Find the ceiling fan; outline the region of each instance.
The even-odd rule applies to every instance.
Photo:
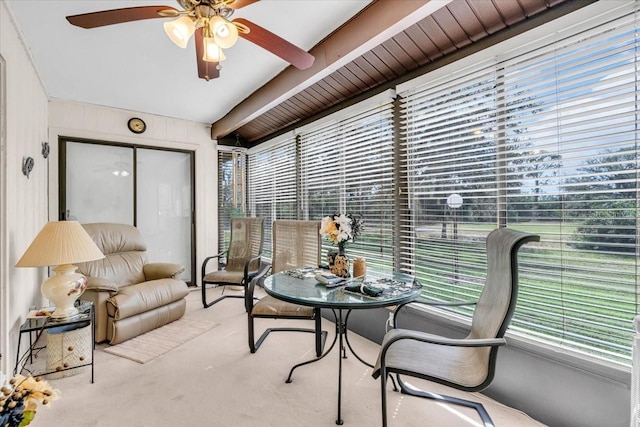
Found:
[[[183,10],[179,10],[169,6],[144,6],[107,10],[69,16],[65,18],[73,25],[87,29],[140,20],[160,18],[178,18],[173,21],[163,23],[167,35],[178,47],[185,48],[190,37],[195,34],[196,57],[199,77],[208,80],[219,77],[220,62],[226,59],[223,50],[233,47],[239,36],[271,52],[300,69],[308,69],[313,63],[315,58],[311,55],[293,44],[249,20],[238,18],[229,20],[234,11],[251,4],[259,0],[176,0]]]

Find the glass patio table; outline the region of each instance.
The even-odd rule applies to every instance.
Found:
[[[401,304],[416,299],[420,294],[422,287],[412,276],[400,273],[367,275],[364,282],[360,279],[347,280],[341,285],[330,287],[321,283],[315,278],[315,274],[326,270],[310,268],[302,268],[277,273],[265,279],[264,288],[267,294],[284,301],[296,304],[327,309],[331,309],[335,317],[336,333],[330,347],[320,356],[298,364],[292,367],[286,382],[290,384],[294,369],[318,361],[331,352],[338,340],[339,344],[338,371],[338,404],[336,424],[342,425],[341,407],[342,359],[346,357],[346,346],[358,360],[369,367],[374,367],[358,356],[349,343],[347,332],[347,324],[349,315],[353,309],[368,309],[385,307]],[[379,296],[371,296],[363,292],[372,288],[383,291]]]

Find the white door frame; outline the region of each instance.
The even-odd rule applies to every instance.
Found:
[[[7,184],[7,143],[6,116],[7,112],[6,101],[6,63],[4,58],[0,54],[0,371],[9,375],[9,358],[6,352],[8,348],[8,333],[7,329],[8,321],[8,299],[7,295],[8,289],[8,250],[9,244],[7,230],[7,203],[6,198]],[[0,378],[1,384],[4,378]]]

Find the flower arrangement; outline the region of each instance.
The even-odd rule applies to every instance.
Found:
[[[18,374],[10,380],[8,386],[4,386],[0,388],[0,427],[20,427],[27,426],[34,419],[38,402],[45,406],[58,397],[58,391],[52,389],[48,382],[39,378],[35,378],[31,376],[26,377]]]
[[[358,237],[363,227],[363,222],[360,216],[349,214],[335,214],[323,218],[321,225],[320,234],[325,238],[334,244],[338,245],[340,252],[344,252],[344,249],[346,242],[353,241]]]

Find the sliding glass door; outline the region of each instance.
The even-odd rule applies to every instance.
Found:
[[[149,260],[177,262],[183,265],[189,270],[191,263],[192,194],[191,175],[191,153],[166,151],[151,149],[138,149],[136,157],[136,202],[136,208],[137,226],[143,234],[148,246]]]
[[[82,223],[109,222],[135,225],[142,233],[148,246],[149,261],[154,262],[175,262],[184,265],[186,269],[181,278],[191,284],[195,284],[194,272],[195,266],[193,203],[194,152],[168,150],[92,141],[65,139],[60,141],[60,219],[76,220]]]

